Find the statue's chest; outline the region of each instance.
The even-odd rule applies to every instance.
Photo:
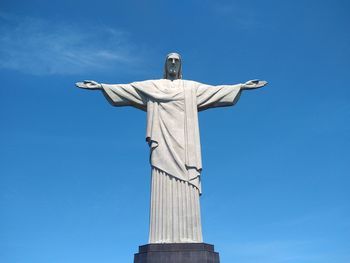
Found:
[[[162,85],[161,85],[158,87],[160,91],[166,94],[171,94],[169,95],[176,94],[182,94],[184,91],[184,87],[181,82],[170,81],[172,82],[167,82]]]

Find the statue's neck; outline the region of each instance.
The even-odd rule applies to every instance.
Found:
[[[168,75],[167,78],[168,80],[173,81],[179,79],[177,76],[172,76]]]

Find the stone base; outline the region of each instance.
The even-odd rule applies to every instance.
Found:
[[[209,244],[203,243],[172,243],[168,244],[152,244],[144,245],[139,247],[139,253],[135,254],[134,259],[134,263],[219,263],[219,254],[214,251],[214,246]]]

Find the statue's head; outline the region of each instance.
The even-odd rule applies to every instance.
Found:
[[[173,80],[182,78],[182,73],[181,56],[177,53],[169,53],[166,57],[164,69],[164,78],[167,79]]]

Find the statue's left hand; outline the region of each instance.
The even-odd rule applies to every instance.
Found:
[[[268,82],[267,81],[257,80],[251,80],[249,81],[248,81],[242,85],[242,88],[245,89],[253,89],[260,88],[268,84]]]
[[[75,83],[76,86],[80,88],[87,89],[101,89],[102,87],[102,85],[95,81],[91,80],[84,80],[83,82],[79,82]]]

